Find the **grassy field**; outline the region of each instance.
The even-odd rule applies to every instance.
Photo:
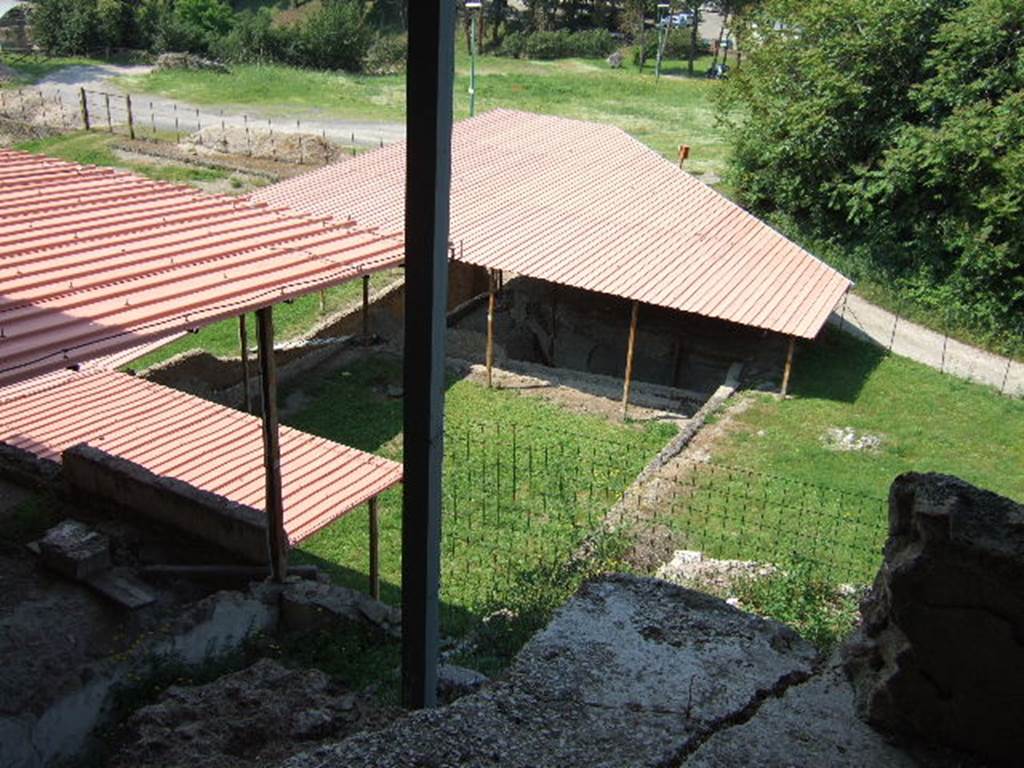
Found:
[[[620,127],[669,158],[675,159],[679,143],[692,145],[692,171],[724,173],[728,143],[707,96],[719,84],[702,78],[684,78],[685,62],[667,61],[664,70],[668,75],[656,83],[651,66],[640,75],[634,66],[612,71],[603,60],[526,61],[483,55],[478,61],[477,112],[499,107],[521,109],[612,124]],[[253,108],[264,114],[337,116],[349,119],[397,122],[404,118],[405,76],[369,76],[307,71],[283,66],[236,66],[230,74],[178,71],[158,72],[137,78],[122,78],[118,84],[132,91],[154,93],[191,103]],[[456,68],[455,107],[457,119],[468,115],[469,60],[460,47]],[[697,61],[697,71],[703,73],[710,61]]]
[[[511,392],[492,390],[467,381],[451,382],[447,392],[444,536],[443,547],[443,619],[447,633],[459,634],[496,609],[509,608],[524,618],[508,631],[519,636],[534,630],[554,607],[572,591],[583,573],[565,564],[568,556],[588,534],[625,487],[675,431],[664,423],[639,427],[614,424],[600,418],[568,413],[541,401]],[[287,420],[289,425],[395,459],[401,458],[401,400],[387,397],[387,387],[402,385],[398,360],[376,357],[326,377],[305,393],[309,404]],[[299,559],[325,566],[340,583],[365,590],[368,566],[366,510],[360,509],[303,543]],[[381,496],[382,593],[385,601],[399,600],[401,493],[397,488]]]
[[[16,88],[34,84],[56,71],[71,66],[92,64],[96,61],[78,57],[61,57],[20,59],[15,62],[15,57],[11,56],[0,55],[0,62],[12,68],[17,76],[14,80],[6,83],[0,81],[0,88]]]
[[[891,482],[898,474],[909,471],[948,473],[1011,498],[1024,500],[1024,401],[1004,398],[989,388],[956,379],[836,332],[825,341],[807,349],[796,359],[791,399],[780,401],[769,395],[751,395],[752,405],[732,419],[723,438],[715,443],[711,463],[698,466],[664,514],[689,545],[723,557],[775,561],[793,559],[819,565],[834,580],[867,582],[877,570],[887,529],[886,499]],[[830,428],[852,428],[858,434],[879,437],[878,448],[845,452],[826,445],[823,439]]]
[[[325,293],[325,305],[322,311],[320,294],[311,294],[300,297],[289,303],[278,304],[274,310],[275,334],[278,340],[282,342],[300,337],[310,332],[325,316],[354,305],[361,300],[362,284],[360,280],[355,280],[328,289]],[[239,354],[239,323],[235,318],[210,325],[171,343],[132,362],[128,367],[139,371],[165,361],[177,355],[193,350],[202,350],[219,357],[237,358]],[[371,276],[371,290],[377,290],[401,277],[401,270],[389,270]],[[254,314],[247,319],[250,343],[255,344],[256,322]]]
[[[230,173],[221,170],[166,162],[154,163],[128,160],[118,157],[111,146],[124,138],[107,133],[82,131],[23,142],[17,145],[16,149],[48,155],[79,163],[122,168],[156,180],[190,184],[223,180],[230,178]]]

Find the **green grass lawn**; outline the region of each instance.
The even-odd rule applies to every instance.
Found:
[[[34,57],[16,60],[14,56],[0,55],[0,61],[14,70],[17,76],[14,81],[6,83],[0,83],[0,88],[15,88],[32,85],[38,82],[54,72],[70,66],[97,64],[95,60],[78,57],[52,57],[48,58]]]
[[[16,148],[25,151],[47,155],[78,163],[122,168],[156,180],[187,184],[222,180],[231,176],[228,172],[216,169],[179,164],[138,162],[120,158],[114,153],[112,145],[125,139],[109,133],[80,131],[19,143]]]
[[[692,145],[692,170],[723,173],[727,151],[726,137],[707,96],[718,84],[704,79],[675,76],[685,72],[685,62],[666,61],[664,70],[668,75],[656,83],[651,65],[641,75],[634,66],[612,71],[603,60],[529,61],[481,55],[478,62],[477,112],[499,107],[521,109],[617,125],[671,159],[675,159],[679,143]],[[139,78],[122,78],[118,84],[137,92],[148,92],[198,104],[245,107],[290,118],[302,114],[396,122],[404,119],[405,76],[371,76],[301,70],[287,66],[236,66],[230,74],[181,71],[155,72]],[[457,55],[455,103],[456,118],[468,116],[469,60],[461,46]],[[697,61],[697,72],[703,73],[710,60]]]
[[[308,333],[327,315],[354,305],[362,299],[362,280],[354,280],[347,283],[329,288],[325,292],[325,309],[321,311],[321,300],[318,292],[300,297],[291,302],[276,305],[274,311],[275,335],[280,342],[300,337]],[[233,318],[212,324],[179,339],[130,363],[127,367],[136,370],[142,370],[165,361],[177,355],[194,350],[203,350],[219,357],[237,358],[239,354],[239,322]],[[382,272],[371,276],[371,290],[377,290],[401,277],[401,270],[396,269]],[[254,314],[247,321],[250,345],[255,345],[256,323]]]
[[[525,618],[508,631],[527,634],[543,622],[548,612],[574,589],[583,571],[569,571],[564,562],[626,487],[676,430],[662,423],[641,427],[612,423],[600,418],[568,413],[542,401],[508,391],[492,390],[468,381],[451,381],[446,396],[445,504],[443,531],[443,619],[446,631],[458,635],[501,606],[510,608]],[[312,400],[288,421],[291,426],[398,460],[401,456],[402,400],[387,397],[387,387],[401,385],[401,368],[396,358],[375,357],[325,377],[304,394]],[[325,566],[339,582],[365,590],[368,566],[366,510],[360,508],[303,543],[298,559]],[[398,603],[400,576],[401,490],[395,489],[381,496],[382,598]]]
[[[990,388],[962,381],[833,331],[825,341],[806,348],[796,359],[790,399],[781,402],[769,395],[753,395],[753,405],[737,416],[725,437],[714,446],[711,464],[697,468],[666,514],[687,543],[722,557],[775,561],[793,559],[821,565],[832,580],[868,582],[877,569],[887,529],[886,497],[893,478],[906,471],[951,473],[980,487],[1020,500],[1024,495],[1024,401],[1002,397]],[[882,438],[876,450],[841,451],[825,447],[821,438],[832,426]]]

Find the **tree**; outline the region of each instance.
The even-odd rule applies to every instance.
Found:
[[[984,333],[1016,332],[1024,306],[1024,3],[1009,0],[771,0],[744,19],[744,66],[725,84],[722,103],[734,126],[733,179],[748,204],[768,214],[783,214],[811,238],[831,241],[853,277],[868,276],[937,312],[952,311]]]
[[[84,54],[103,46],[96,0],[38,0],[31,9],[30,19],[33,38],[37,44],[49,53],[66,55],[71,54]]]

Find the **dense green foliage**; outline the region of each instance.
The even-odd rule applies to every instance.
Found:
[[[1015,0],[812,0],[770,0],[746,18],[744,64],[723,94],[735,122],[734,182],[752,207],[785,216],[809,237],[831,242],[850,276],[887,284],[926,310],[995,338],[1020,337],[1024,303],[1024,3]]]
[[[38,44],[50,53],[77,54],[117,48],[141,48],[155,52],[186,51],[215,56],[231,61],[273,61],[321,69],[360,70],[377,33],[370,21],[375,4],[369,6],[361,0],[324,0],[315,9],[289,24],[277,24],[269,6],[237,11],[225,0],[141,0],[135,3],[124,0],[41,0],[32,11],[34,35]]]

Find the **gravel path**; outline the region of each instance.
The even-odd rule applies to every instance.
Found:
[[[151,94],[133,94],[133,111],[136,124],[142,133],[153,126],[160,131],[175,131],[177,127],[183,133],[191,133],[202,127],[219,126],[268,130],[285,133],[302,133],[322,135],[338,143],[350,143],[354,135],[356,145],[373,146],[405,139],[405,124],[350,120],[307,110],[291,112],[287,119],[267,114],[256,107],[227,107],[223,109],[186,103]],[[59,95],[69,115],[77,115],[81,89],[120,96],[126,93],[111,80],[116,77],[144,75],[153,69],[145,65],[125,66],[102,64],[73,66],[56,71],[39,82],[38,86],[47,98],[55,98]],[[97,124],[105,122],[105,104],[102,96],[90,95],[90,109]],[[124,122],[124,106],[120,99],[112,99],[112,110],[115,122]]]
[[[961,378],[990,385],[1009,395],[1024,397],[1024,364],[998,356],[960,342],[901,318],[851,293],[848,298],[845,311],[834,312],[828,321],[835,325],[842,323],[844,330],[888,349],[892,344],[892,352]]]

